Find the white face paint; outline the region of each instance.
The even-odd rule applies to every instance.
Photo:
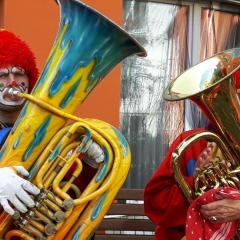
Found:
[[[29,83],[27,73],[26,75],[25,70],[14,66],[9,66],[6,68],[0,68],[0,105],[4,107],[6,109],[7,106],[12,107],[16,106],[18,109],[18,107],[23,105],[25,101],[26,100],[12,93],[15,92],[28,93]]]
[[[11,87],[4,88],[2,92],[0,92],[0,102],[2,105],[9,106],[15,106],[22,105],[25,101],[25,99],[18,96],[12,93],[12,90],[23,93],[27,93],[28,91],[27,87],[25,90],[19,86],[20,87],[9,88]]]

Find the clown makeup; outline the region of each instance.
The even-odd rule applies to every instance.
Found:
[[[28,77],[24,69],[15,66],[11,66],[7,68],[0,68],[0,102],[2,105],[9,106],[17,106],[22,105],[25,101],[25,99],[19,97],[15,94],[14,96],[13,91],[16,92],[27,93],[28,91],[29,84]]]

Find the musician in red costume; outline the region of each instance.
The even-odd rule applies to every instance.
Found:
[[[192,134],[203,129],[197,129],[181,133],[173,143],[167,153],[167,154],[159,167],[145,187],[144,198],[144,202],[145,214],[157,225],[154,240],[179,240],[185,236],[185,232],[186,218],[188,207],[185,202],[184,197],[180,191],[171,171],[170,164],[172,153],[182,141]],[[193,178],[194,167],[198,157],[203,150],[207,148],[207,141],[201,140],[192,145],[192,147],[187,149],[181,161],[181,168],[182,172],[190,186],[193,188],[194,176]]]
[[[38,78],[39,74],[36,64],[35,56],[27,44],[14,34],[8,31],[2,29],[0,32],[0,150],[3,145],[9,133],[25,103],[25,99],[18,97],[12,92],[16,90],[16,91],[24,93],[30,93],[32,90]],[[34,203],[29,194],[33,194],[35,195],[39,193],[39,189],[29,182],[17,175],[15,171],[24,176],[28,176],[28,172],[23,166],[13,166],[0,168],[0,203],[6,212],[13,216],[14,211],[9,202],[19,211],[23,213],[27,211],[27,207],[33,207]],[[104,161],[104,152],[98,144],[92,140],[90,140],[83,149],[83,170],[78,179],[76,179],[75,184],[83,191],[97,171],[99,162]]]
[[[170,165],[172,154],[179,144],[189,136],[204,128],[187,131],[182,133],[181,133],[172,144],[165,157],[160,165],[145,187],[144,196],[144,203],[145,213],[156,225],[154,240],[180,240],[186,235],[185,232],[187,212],[189,207],[186,203],[184,196],[183,196],[173,175]],[[204,165],[209,163],[212,158],[214,143],[210,143],[203,139],[202,139],[187,149],[183,155],[180,165],[183,174],[190,187],[193,189],[194,180],[197,175],[197,168],[202,170]],[[230,199],[225,199],[202,205],[202,206],[200,211],[203,217],[215,223],[224,223],[234,221],[240,219],[240,200]],[[237,71],[235,75],[235,84],[238,90],[240,87],[240,71]],[[209,123],[207,130],[215,131],[214,127]]]

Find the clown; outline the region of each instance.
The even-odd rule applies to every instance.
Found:
[[[12,127],[25,103],[25,99],[20,98],[13,94],[16,91],[27,93],[31,91],[37,80],[39,73],[37,68],[34,54],[32,52],[26,43],[9,31],[4,30],[0,30],[0,148],[1,148]],[[9,201],[21,212],[27,212],[27,207],[33,207],[34,203],[29,194],[39,194],[39,189],[27,181],[15,174],[14,170],[11,168],[5,167],[0,169],[0,203],[6,212],[11,215],[15,214],[13,208],[9,205]],[[20,175],[27,176],[28,172],[21,166],[14,166],[14,168]]]
[[[26,100],[20,97],[16,94],[17,92],[26,93],[30,93],[32,90],[38,78],[39,74],[36,64],[36,60],[34,54],[26,43],[9,31],[4,30],[0,30],[0,150],[4,143],[26,101]],[[29,195],[30,194],[37,195],[40,191],[38,188],[26,180],[18,176],[16,173],[24,176],[28,176],[28,172],[23,166],[13,166],[0,168],[0,203],[5,211],[12,216],[15,213],[14,208],[23,213],[27,211],[27,207],[33,207],[35,203]],[[104,155],[103,151],[99,145],[91,139],[86,145],[82,152],[83,152],[83,158],[86,171],[84,173],[77,181],[81,190],[83,190],[96,172],[98,167],[98,163],[104,160]],[[12,208],[9,203],[13,204]]]

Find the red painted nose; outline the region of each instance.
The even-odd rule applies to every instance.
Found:
[[[12,86],[16,86],[16,84],[17,86],[16,81],[13,80],[11,83]]]

